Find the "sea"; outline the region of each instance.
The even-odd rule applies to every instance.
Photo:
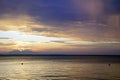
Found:
[[[0,80],[120,80],[120,56],[57,56],[54,55],[50,56],[0,56]]]

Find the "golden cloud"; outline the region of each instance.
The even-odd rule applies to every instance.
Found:
[[[86,49],[102,48],[102,47],[118,49],[119,47],[120,37],[118,36],[120,33],[119,25],[120,25],[118,21],[120,17],[118,16],[120,15],[111,15],[107,17],[109,18],[103,18],[106,22],[105,24],[95,21],[79,21],[65,22],[60,25],[54,25],[44,24],[37,21],[36,20],[35,18],[28,15],[20,15],[13,17],[13,15],[4,15],[3,18],[0,19],[0,30],[3,31],[18,31],[23,32],[27,35],[31,34],[33,35],[50,37],[63,38],[67,38],[71,40],[64,43],[63,43],[59,41],[54,41],[56,42],[51,41],[47,43],[40,43],[36,41],[37,42],[26,42],[18,40],[13,40],[12,45],[10,42],[11,42],[9,39],[8,44],[6,39],[1,38],[0,42],[1,42],[0,50],[3,51],[4,49],[13,50],[17,50],[15,49],[21,50],[30,49],[34,51],[40,51],[49,50],[54,50],[59,51],[59,49],[62,49],[63,51],[75,49],[72,51],[81,51]],[[117,42],[119,43],[113,43],[109,41]],[[111,22],[112,19],[112,24]],[[99,42],[102,41],[104,42]],[[4,44],[4,48],[3,46]],[[14,43],[16,44],[13,44]]]

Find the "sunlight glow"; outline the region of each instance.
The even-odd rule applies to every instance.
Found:
[[[54,40],[62,40],[66,41],[70,39],[64,38],[60,38],[52,37],[40,36],[27,34],[17,31],[0,31],[0,37],[5,37],[16,40],[22,41],[26,41],[30,42],[31,41],[44,42],[48,42]]]

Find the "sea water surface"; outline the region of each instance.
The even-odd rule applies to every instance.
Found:
[[[0,57],[0,80],[120,80],[120,61],[119,57],[111,56],[74,56],[11,56],[3,57],[4,56]]]

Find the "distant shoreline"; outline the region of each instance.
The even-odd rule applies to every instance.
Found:
[[[0,56],[100,56],[98,57],[103,56],[112,56],[116,57],[114,56],[120,57],[120,55],[85,55],[73,54],[19,54],[15,55],[13,54],[7,55],[9,54],[5,55],[7,54],[0,54]]]
[[[75,62],[79,62],[84,63],[82,62],[89,63],[103,63],[107,64],[120,63],[120,55],[8,55],[4,56],[6,55],[2,56],[4,55],[0,56],[0,61],[3,60],[7,60],[8,59],[12,60],[16,59],[25,60],[23,59],[32,60],[30,59],[35,60],[54,60],[52,61],[60,60],[58,61],[63,60],[68,61],[73,60]]]

